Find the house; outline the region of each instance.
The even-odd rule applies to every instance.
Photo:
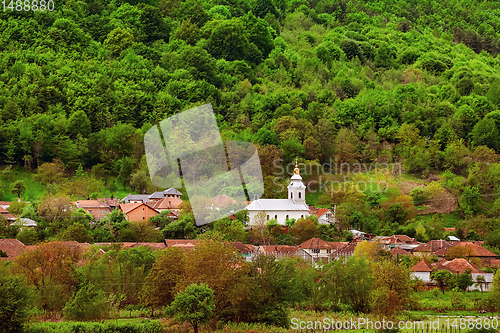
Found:
[[[484,266],[485,266],[489,265],[491,261],[498,258],[498,256],[494,253],[486,249],[480,245],[482,243],[476,242],[462,242],[456,245],[458,247],[463,247],[467,249],[468,257],[470,258],[474,257],[479,258]]]
[[[247,261],[252,261],[255,256],[257,255],[258,251],[258,247],[255,246],[250,244],[245,244],[241,242],[229,242],[228,244],[238,251],[246,260]]]
[[[412,271],[411,275],[419,279],[425,283],[428,284],[432,282],[432,280],[430,276],[433,270],[433,266],[423,259],[409,269]]]
[[[0,201],[0,207],[6,210],[7,209],[8,209],[11,203],[12,202],[4,201]]]
[[[378,240],[383,246],[385,250],[389,250],[395,247],[401,246],[404,245],[412,245],[414,249],[415,246],[416,247],[421,244],[413,238],[410,237],[406,235],[395,235],[391,236],[387,236],[379,238]]]
[[[212,200],[212,201],[216,207],[220,208],[229,206],[237,203],[237,201],[227,195],[216,195]]]
[[[29,229],[37,227],[37,222],[31,219],[27,218],[18,218],[20,219],[16,219],[14,223],[10,224],[13,225],[14,225],[20,228],[21,232],[23,229],[23,228],[27,228]]]
[[[296,163],[294,171],[294,175],[291,177],[291,181],[288,187],[288,199],[258,199],[253,201],[245,208],[249,213],[249,226],[255,225],[258,223],[264,223],[271,219],[275,219],[279,224],[284,225],[288,219],[298,219],[303,218],[309,215],[309,208],[305,202],[305,192],[306,186],[302,183],[302,178],[299,173],[298,165]]]
[[[461,274],[470,271],[473,280],[475,284],[468,289],[471,290],[480,290],[480,288],[477,284],[477,279],[479,276],[483,276],[485,280],[485,284],[482,290],[490,290],[493,280],[493,273],[486,273],[473,264],[462,258],[458,258],[450,261],[444,259],[436,263],[430,264],[423,259],[411,268],[412,275],[420,279],[428,285],[435,285],[436,283],[430,276],[433,271],[446,270],[454,274]]]
[[[419,256],[424,257],[432,255],[436,255],[439,259],[443,259],[445,254],[447,250],[454,246],[453,242],[449,242],[444,240],[432,240],[426,243],[421,244],[414,248],[413,247],[412,253]]]
[[[168,189],[163,191],[165,197],[168,198],[180,198],[182,194],[182,193],[174,188],[170,188]]]
[[[151,207],[155,209],[160,212],[168,210],[172,213],[180,213],[181,209],[180,206],[183,201],[179,198],[175,197],[166,197],[156,201],[149,201],[147,204]]]
[[[0,250],[7,254],[7,257],[0,257],[0,260],[11,260],[21,254],[25,251],[25,246],[23,243],[16,239],[0,239]]]
[[[348,245],[341,248],[339,248],[335,251],[333,252],[332,257],[333,260],[341,260],[345,263],[348,259],[350,257],[354,254],[355,246],[356,248],[357,243],[349,243]]]
[[[330,209],[324,208],[319,208],[319,209],[312,206],[309,206],[309,215],[312,216],[314,215],[317,216],[319,225],[320,224],[333,224],[337,221],[335,219],[335,215]]]
[[[11,221],[16,219],[17,217],[9,212],[7,209],[0,206],[0,216],[2,216],[8,220],[10,220]]]
[[[104,201],[96,200],[79,200],[74,203],[74,204],[77,208],[81,208],[94,217],[95,219],[100,220],[105,216],[111,212],[111,207],[103,202]]]
[[[144,221],[148,221],[150,217],[156,216],[159,212],[153,208],[152,208],[144,203],[127,203],[119,205],[119,209],[125,214],[127,220],[130,221],[139,222]]]
[[[121,201],[117,198],[99,198],[95,200],[97,200],[104,203],[104,204],[108,205],[111,209],[111,210],[118,209],[120,202]]]
[[[128,194],[123,200],[124,203],[144,203],[149,201],[150,194],[140,195],[136,195]]]
[[[313,238],[306,241],[299,245],[299,247],[309,254],[312,258],[316,259],[321,258],[327,259],[328,262],[332,255],[333,250],[331,245],[327,242],[319,238]]]
[[[409,252],[405,250],[400,247],[395,247],[389,251],[393,257],[394,258],[400,258],[404,256],[409,255],[412,257],[413,255]]]

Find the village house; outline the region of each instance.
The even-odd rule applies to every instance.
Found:
[[[333,252],[332,256],[332,260],[341,260],[345,263],[354,253],[355,248],[357,244],[358,243],[349,243],[347,246],[340,248]]]
[[[159,212],[153,208],[149,206],[144,203],[128,203],[124,204],[120,204],[119,208],[125,215],[128,221],[140,222],[144,222],[148,221],[150,217],[156,216]]]
[[[319,209],[312,206],[309,206],[309,215],[311,216],[315,215],[318,219],[318,223],[321,224],[335,224],[336,222],[335,217],[335,213],[332,213],[331,209],[323,208],[319,208]]]
[[[156,201],[149,201],[147,204],[151,207],[160,212],[168,210],[169,211],[176,217],[180,213],[181,209],[181,205],[183,201],[179,198],[175,197],[166,197]]]
[[[319,238],[313,238],[306,241],[298,246],[311,256],[314,261],[325,259],[326,261],[330,261],[333,251],[332,246],[327,242]]]
[[[483,288],[486,291],[490,290],[493,280],[493,273],[487,273],[465,259],[458,258],[450,261],[444,259],[436,263],[430,264],[423,259],[416,264],[410,269],[413,276],[418,278],[429,286],[435,286],[436,282],[431,277],[432,271],[446,270],[454,274],[461,274],[470,271],[474,284],[468,290],[480,290],[477,279],[479,276],[483,276],[485,281]]]
[[[95,219],[100,220],[112,211],[111,207],[103,201],[99,200],[79,200],[74,203],[75,207],[80,208],[81,208],[94,217]]]
[[[421,244],[413,238],[410,237],[406,235],[392,235],[394,236],[389,236],[381,237],[377,239],[383,246],[383,248],[387,251],[388,251],[395,247],[401,247],[406,250],[411,249],[416,247]]]
[[[426,243],[421,244],[414,248],[413,247],[412,253],[419,256],[424,257],[435,255],[440,259],[443,259],[445,254],[447,250],[454,246],[453,242],[449,242],[444,240],[432,240]]]
[[[7,260],[11,260],[13,259],[24,252],[26,247],[23,243],[16,239],[0,239],[0,250],[7,255],[6,257],[0,256],[0,260],[6,261]]]
[[[483,266],[488,266],[493,260],[499,258],[496,254],[486,249],[476,242],[461,242],[455,246],[459,247],[463,247],[466,249],[466,253],[469,260],[472,258],[476,258],[480,259]]]

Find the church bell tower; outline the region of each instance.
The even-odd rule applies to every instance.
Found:
[[[291,181],[289,185],[288,186],[288,199],[291,199],[294,203],[298,204],[302,203],[305,204],[305,191],[306,187],[303,183],[300,174],[297,162],[297,159],[296,162],[293,176],[291,177]]]

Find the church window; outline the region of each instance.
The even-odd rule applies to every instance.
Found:
[[[301,192],[299,192],[299,195],[298,193],[299,196],[299,200],[301,197]]]
[[[275,220],[277,220],[277,215],[275,215]]]
[[[293,199],[293,192],[291,192],[290,195],[291,195],[291,199]]]
[[[301,218],[304,218],[304,215],[301,215]]]
[[[269,215],[267,215],[267,220],[269,220]]]
[[[286,220],[290,219],[289,218],[289,215],[286,215]]]

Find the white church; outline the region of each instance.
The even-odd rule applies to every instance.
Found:
[[[287,219],[296,219],[303,218],[310,215],[308,206],[305,202],[305,192],[306,186],[302,183],[302,178],[299,173],[297,162],[294,169],[294,173],[288,186],[288,199],[259,199],[252,202],[245,208],[249,213],[249,225],[255,225],[257,220],[256,216],[260,213],[265,215],[265,220],[275,219],[279,224],[284,225]]]

